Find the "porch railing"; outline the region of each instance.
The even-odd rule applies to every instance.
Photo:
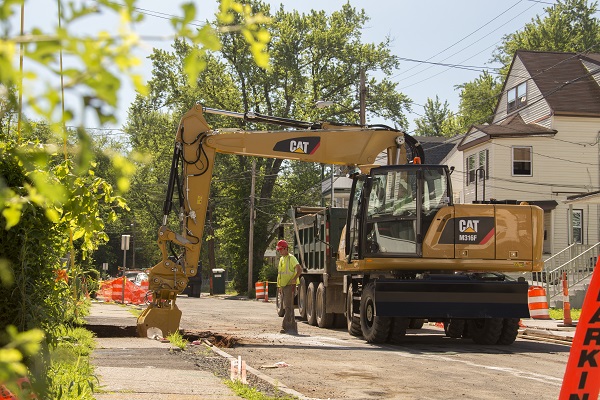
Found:
[[[566,272],[568,287],[571,288],[581,283],[592,274],[600,253],[600,242],[590,246],[589,245],[575,244],[571,245],[547,259],[544,263],[544,268],[542,272],[536,272],[532,273],[532,281],[534,285],[545,286],[548,303],[556,296],[562,295],[562,276]]]

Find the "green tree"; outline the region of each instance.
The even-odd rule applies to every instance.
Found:
[[[435,100],[428,98],[424,108],[424,115],[414,120],[416,124],[415,134],[422,136],[446,136],[454,134],[452,130],[453,125],[450,120],[454,119],[454,116],[450,109],[448,102],[446,101],[442,104],[436,94]]]
[[[177,118],[197,102],[212,107],[242,112],[246,111],[310,121],[327,120],[354,122],[358,119],[359,100],[357,95],[361,68],[369,76],[370,71],[383,71],[388,77],[399,63],[389,50],[389,40],[376,44],[362,43],[361,31],[368,19],[364,11],[358,11],[347,4],[330,15],[318,10],[303,15],[296,11],[286,12],[282,6],[273,14],[267,4],[254,0],[250,5],[254,13],[259,12],[271,18],[271,23],[266,27],[272,39],[268,47],[271,61],[268,69],[259,68],[248,55],[249,46],[240,35],[225,33],[221,35],[222,49],[209,55],[203,60],[208,67],[198,75],[192,88],[181,77],[181,63],[188,58],[193,46],[187,42],[175,41],[172,52],[155,51],[153,55],[153,79],[149,82],[150,96],[136,99],[127,129],[132,135],[134,146],[144,147],[143,140],[162,142],[152,153],[154,161],[147,169],[162,172],[157,177],[159,186],[166,183],[172,150],[164,146],[166,133],[157,131],[151,126],[158,118],[171,125],[170,138],[174,135]],[[213,214],[210,222],[218,246],[217,262],[227,267],[238,291],[246,293],[247,283],[249,208],[251,158],[218,154],[211,191]],[[255,205],[257,209],[254,234],[254,282],[258,276],[264,253],[277,233],[276,227],[292,205],[317,204],[320,196],[320,165],[257,158],[257,172]],[[371,95],[367,100],[368,120],[374,114],[389,116],[398,127],[407,127],[405,111],[409,106],[409,99],[395,90],[395,85],[387,78],[379,80],[369,77],[368,82]],[[274,129],[278,128],[214,115],[206,115],[211,126],[220,128],[229,127],[245,129]],[[334,107],[319,110],[314,107],[317,100],[334,101]],[[157,139],[136,139],[153,133]]]
[[[600,19],[593,16],[598,11],[597,2],[590,2],[586,0],[559,0],[554,4],[545,8],[545,15],[535,17],[520,30],[505,36],[493,54],[491,62],[498,62],[502,64],[500,78],[494,78],[486,71],[474,80],[457,86],[461,90],[458,121],[460,133],[464,133],[473,124],[482,124],[490,121],[494,113],[502,85],[502,77],[506,76],[515,53],[518,49],[527,50],[569,52],[600,51]]]
[[[489,123],[492,121],[499,95],[502,88],[502,84],[499,78],[493,76],[485,70],[479,77],[472,81],[456,86],[456,89],[460,89],[460,96],[458,124],[456,133],[464,133],[471,125]]]
[[[500,61],[504,66],[505,74],[516,51],[520,49],[525,50],[572,52],[598,51],[600,47],[600,19],[594,16],[598,9],[595,1],[591,3],[587,0],[559,0],[554,4],[545,8],[546,15],[533,18],[523,29],[505,36],[500,46],[496,49],[492,61]]]
[[[83,310],[81,290],[86,268],[91,266],[91,254],[107,237],[104,231],[105,223],[115,217],[114,208],[124,207],[122,199],[114,195],[113,188],[106,180],[95,175],[96,162],[93,142],[83,128],[87,112],[94,111],[100,124],[113,121],[121,75],[131,79],[141,94],[146,92],[140,76],[134,71],[140,60],[132,56],[136,47],[144,45],[130,28],[144,18],[133,0],[126,0],[123,5],[107,0],[99,0],[92,5],[57,2],[60,20],[48,32],[36,27],[23,35],[13,32],[12,18],[19,13],[24,0],[6,0],[0,7],[0,135],[0,228],[0,329],[11,323],[20,330],[37,327],[44,328],[46,341],[51,344],[58,325],[72,323]],[[261,15],[253,15],[250,8],[234,1],[222,0],[218,14],[219,29],[241,32],[250,45],[255,62],[266,65],[265,35],[256,23],[266,21]],[[190,73],[194,76],[205,66],[195,60],[207,51],[219,49],[218,33],[209,24],[197,30],[189,27],[196,14],[194,4],[188,3],[182,7],[183,17],[172,20],[175,33],[195,44],[191,57],[182,64],[185,76]],[[42,340],[38,330],[23,336],[14,334],[13,328],[7,327],[11,359],[0,364],[1,380],[14,378],[13,372],[21,369],[20,357],[35,352],[34,346],[24,347],[25,341]],[[123,23],[116,34],[85,35],[76,26],[99,11],[111,13]],[[118,175],[114,180],[121,191],[126,189],[131,171],[124,155],[113,153],[104,158]],[[62,89],[75,94],[81,103],[63,104]],[[68,58],[75,67],[62,67],[62,57]],[[29,116],[17,115],[20,107],[29,111]],[[69,269],[68,276],[64,274],[65,258]],[[67,124],[79,124],[75,129],[67,129]],[[24,63],[19,62],[19,54],[24,54]],[[30,368],[33,357],[25,360]],[[22,96],[23,104],[16,103]]]

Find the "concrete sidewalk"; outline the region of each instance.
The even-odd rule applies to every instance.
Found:
[[[97,346],[92,355],[92,361],[99,379],[99,389],[95,395],[96,399],[102,400],[125,399],[142,399],[146,400],[173,399],[240,399],[219,377],[210,372],[198,370],[192,361],[173,354],[174,350],[170,344],[145,338],[135,337],[136,317],[125,307],[110,303],[92,303],[91,314],[86,319],[89,328],[95,331],[102,330],[103,326],[115,336],[122,334],[122,337],[98,337],[96,340]]]

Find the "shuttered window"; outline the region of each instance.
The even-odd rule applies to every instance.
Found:
[[[480,181],[483,180],[483,176],[485,175],[485,179],[489,179],[489,150],[485,149],[487,150],[482,150],[467,157],[466,162],[467,179],[466,180],[468,185],[474,182],[477,176]],[[482,167],[486,174],[481,173],[476,171]]]
[[[573,209],[572,218],[572,233],[573,243],[583,243],[583,209]]]

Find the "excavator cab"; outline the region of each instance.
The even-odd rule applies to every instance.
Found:
[[[423,253],[423,239],[438,211],[442,208],[452,204],[451,194],[452,192],[448,167],[439,165],[407,164],[372,168],[369,175],[359,175],[355,177],[350,198],[349,213],[349,227],[346,237],[348,261],[373,257],[392,257],[396,258],[411,257],[421,257]]]

